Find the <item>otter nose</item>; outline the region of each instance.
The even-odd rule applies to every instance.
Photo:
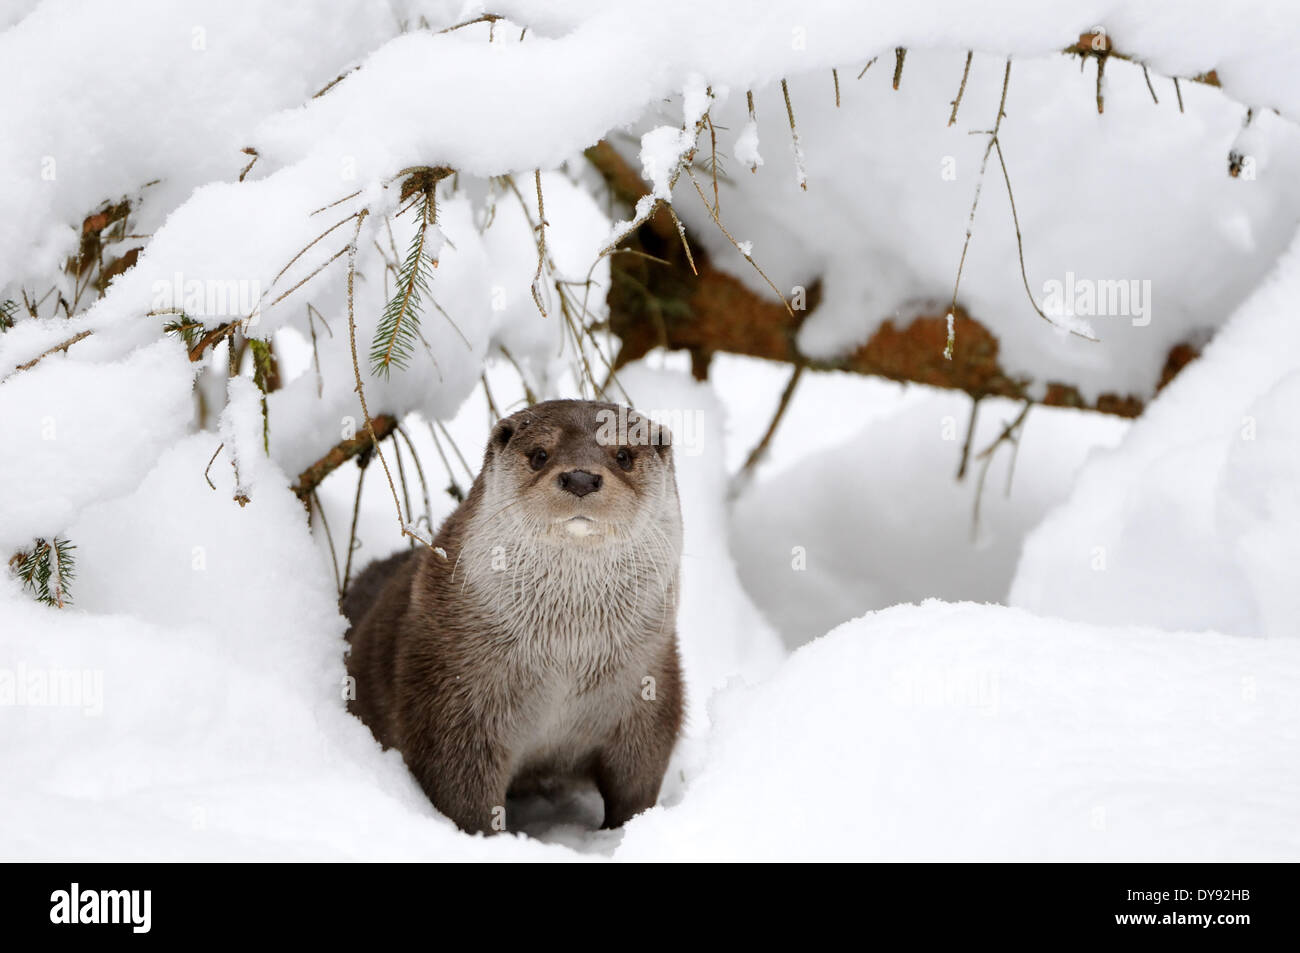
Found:
[[[600,489],[602,482],[602,476],[582,470],[574,470],[559,474],[558,481],[560,488],[580,497]]]

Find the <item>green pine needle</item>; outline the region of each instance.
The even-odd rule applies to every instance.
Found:
[[[166,324],[163,333],[176,334],[185,342],[187,349],[192,349],[199,343],[204,327],[202,323],[182,314],[178,320],[174,320]]]
[[[18,554],[11,562],[23,583],[35,596],[37,600],[48,605],[62,608],[72,601],[69,586],[75,575],[74,545],[65,539],[55,537],[52,543],[36,538],[32,551]]]
[[[10,299],[0,302],[0,332],[6,331],[13,327],[15,323],[14,317],[18,310],[18,305],[16,301]]]
[[[419,328],[424,299],[429,293],[435,262],[426,252],[429,227],[434,223],[432,190],[420,199],[420,223],[411,241],[407,256],[399,268],[396,293],[387,303],[375,334],[369,356],[373,375],[388,377],[392,367],[406,369],[419,336]]]

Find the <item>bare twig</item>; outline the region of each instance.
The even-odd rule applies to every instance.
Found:
[[[952,109],[948,122],[948,126],[955,124],[960,104],[964,94],[973,57],[973,51],[968,51],[958,93],[955,98],[951,103]]]
[[[977,178],[975,191],[956,277],[949,313],[955,313],[960,282],[973,230],[973,226],[985,176],[987,163],[999,130],[1001,122],[1005,115],[1005,106],[1011,69],[1011,61],[1009,57],[1006,62],[1001,97],[996,120],[983,156]]]
[[[522,386],[524,389],[526,399],[530,405],[537,403],[537,398],[535,393],[530,386],[526,376],[520,366],[504,345],[498,344],[498,347],[502,354],[512,366],[518,375]]]
[[[747,252],[725,227],[718,216],[712,215],[715,224],[724,235],[760,275],[782,302],[791,317],[796,317],[788,301],[783,294],[760,267],[749,252]],[[698,181],[691,170],[687,168],[687,173],[705,207],[709,210],[709,203]]]
[[[899,47],[895,49],[896,61],[895,68],[893,76],[892,86],[895,91],[899,90],[906,52],[905,48]]]
[[[464,21],[438,31],[439,34],[446,34],[473,25],[486,22],[493,25],[498,21],[505,18],[495,14],[484,14],[472,19]]]
[[[547,313],[540,296],[539,285],[546,256],[545,229],[546,223],[540,174],[539,168],[535,172],[535,181],[539,220],[536,226],[538,253],[537,267],[531,286],[532,297],[542,317],[547,317]]]
[[[334,207],[360,195],[362,190],[356,190],[356,191],[317,209],[312,212],[309,217],[313,216]]]
[[[998,139],[995,135],[992,140],[999,159],[999,163],[1003,173],[1013,218],[1013,223],[1015,230],[1020,268],[1024,287],[1031,304],[1038,315],[1054,327],[1058,326],[1041,308],[1034,297],[1028,282],[1024,257],[1023,241],[1020,229],[1012,188],[1003,153]],[[1074,329],[1068,329],[1070,334],[1095,343],[1098,339]]]
[[[717,139],[715,127],[707,110],[704,115],[710,134],[711,155],[710,164],[714,197],[714,212],[720,212],[720,205],[718,179]],[[837,107],[838,105],[838,91],[837,93]],[[709,93],[711,98],[712,94],[710,89]]]
[[[211,480],[209,475],[211,467],[224,447],[224,443],[220,443],[214,451],[204,471],[204,478],[212,490],[216,490],[215,484]]]
[[[351,520],[345,567],[341,588],[341,598],[346,595],[350,579],[353,556],[358,544],[356,534],[365,475],[367,467],[364,461],[359,471],[354,500],[354,507]]]
[[[243,168],[239,174],[238,181],[243,182],[248,172],[253,168],[259,157],[257,150],[251,147],[247,147],[241,150],[243,154],[251,156],[250,160]]]
[[[967,429],[962,448],[956,478],[959,482],[965,477],[977,421],[980,397],[972,397]]]
[[[348,248],[347,299],[347,312],[349,331],[349,343],[356,384],[356,389],[367,429],[370,435],[372,444],[383,468],[389,484],[403,536],[410,534],[402,518],[401,508],[393,478],[379,443],[379,439],[375,432],[374,421],[369,413],[365,398],[363,382],[356,349],[356,330],[354,314],[354,288],[355,260],[360,231],[369,210],[364,208],[357,218],[357,223],[353,238]]]
[[[1005,426],[996,439],[976,456],[982,463],[976,486],[972,522],[971,537],[974,541],[978,535],[983,489],[986,477],[996,451],[1003,443],[1010,442],[1014,448],[1018,448],[1019,433],[1033,403],[1031,400],[1026,400],[1016,418]],[[1008,493],[1010,485],[1010,473],[1008,479]],[[1016,454],[1013,453],[1013,467]]]
[[[465,500],[465,494],[454,472],[449,459],[444,451],[433,422],[429,421],[428,427],[437,452],[441,460],[450,483],[451,494],[458,501]]]
[[[1097,64],[1096,85],[1096,102],[1099,116],[1104,113],[1104,103],[1103,80],[1106,61],[1108,54],[1105,52],[1096,53]]]
[[[698,277],[698,272],[691,252],[685,228],[676,213],[671,204],[665,203],[665,207],[667,208],[674,223],[679,236],[689,265],[693,273]]]
[[[344,594],[344,587],[340,577],[337,556],[332,536],[325,511],[316,492],[313,490],[310,496],[312,511],[320,514],[322,526],[327,542],[331,557],[331,562],[339,599],[341,600]]]
[[[1159,101],[1151,81],[1147,66],[1143,63],[1142,70],[1146,84],[1154,103],[1158,105]]]
[[[355,218],[359,213],[355,213],[337,222],[318,235],[305,246],[284,265],[272,281],[273,287],[280,279],[306,252],[336,229]]]
[[[65,351],[74,344],[93,334],[93,328],[82,331],[61,343],[47,350],[31,360],[16,366],[15,371],[27,370],[33,367],[43,359],[55,353]]]
[[[973,225],[985,177],[988,160],[991,153],[996,150],[1006,186],[1017,241],[1018,257],[1024,288],[1034,310],[1041,318],[1055,327],[1060,327],[1039,306],[1029,286],[1024,258],[1023,241],[1009,175],[1000,145],[999,135],[1001,123],[1006,114],[1005,109],[1011,69],[1011,59],[1007,58],[998,113],[993,129],[987,133],[989,138],[981,163],[977,179],[975,192],[949,310],[950,315],[956,312],[959,286],[973,230]],[[1089,340],[1097,340],[1090,336],[1069,328],[1071,334]]]
[[[856,78],[860,80],[875,62],[877,61],[878,57],[874,57],[867,62]]]
[[[792,104],[786,79],[782,78],[781,85],[792,136],[792,145],[797,165],[797,172],[801,190],[806,191],[807,185],[803,167],[802,148],[796,125]],[[716,222],[718,216],[715,212],[714,217]]]
[[[738,478],[743,479],[756,467],[766,453],[775,434],[789,406],[797,386],[807,366],[807,362],[799,359],[781,395],[775,412],[763,436],[747,457],[738,474]]]
[[[413,460],[420,484],[424,509],[424,520],[432,536],[432,508],[428,485],[419,456],[409,435],[399,426],[395,427],[397,432],[405,442]]]

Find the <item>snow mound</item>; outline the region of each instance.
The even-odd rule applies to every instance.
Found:
[[[1004,607],[929,602],[869,614],[798,650],[772,680],[756,687],[732,689],[717,698],[708,762],[677,807],[645,813],[628,825],[616,859],[765,860],[1227,860],[1300,858],[1300,768],[1292,754],[1300,722],[1300,645],[1203,634],[1172,634],[1137,628],[1111,629],[1047,619]]]
[[[1084,467],[1068,500],[1028,537],[1010,597],[1012,603],[1037,611],[1087,621],[1144,624],[1170,628],[1207,628],[1243,635],[1300,635],[1300,614],[1296,612],[1297,542],[1300,537],[1300,434],[1296,433],[1300,394],[1296,371],[1300,345],[1300,324],[1294,320],[1294,303],[1300,291],[1300,242],[1297,238],[1270,277],[1210,343],[1200,359],[1187,367],[1146,411],[1116,450],[1098,454]]]
[[[1036,407],[1025,417],[1018,449],[1004,444],[992,457],[981,489],[979,475],[984,463],[977,458],[1019,414],[1022,405],[992,398],[981,402],[967,473],[962,482],[956,479],[971,403],[965,394],[916,387],[907,405],[858,429],[846,419],[837,445],[790,460],[755,483],[735,503],[730,527],[731,547],[747,589],[790,647],[797,646],[866,611],[931,597],[1001,602],[1007,594],[1024,539],[1049,509],[1063,500],[1090,451],[1117,443],[1129,425],[1124,420],[1067,409]],[[817,433],[833,432],[822,417]],[[850,413],[869,417],[874,405]]]

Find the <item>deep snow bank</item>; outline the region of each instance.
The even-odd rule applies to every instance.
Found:
[[[966,477],[956,480],[971,402],[963,393],[913,387],[906,406],[862,425],[879,403],[831,415],[812,393],[808,410],[821,410],[810,422],[823,438],[839,434],[838,444],[775,465],[735,501],[730,526],[732,551],[746,588],[789,645],[795,647],[868,610],[925,599],[1004,601],[1025,537],[1049,509],[1065,499],[1080,467],[1093,449],[1115,445],[1127,429],[1128,421],[1069,409],[1035,407],[1025,419],[1017,449],[1006,443],[993,453],[981,488],[979,453],[991,445],[1022,408],[1012,401],[987,399],[981,403]]]
[[[1296,239],[1271,275],[1194,362],[1154,402],[1115,451],[1098,453],[1082,470],[1070,497],[1028,537],[1010,598],[1012,603],[1041,612],[1098,622],[1147,624],[1169,628],[1210,628],[1244,635],[1300,635],[1300,403],[1300,325],[1293,305],[1300,293],[1300,239]]]
[[[1066,859],[1199,860],[1300,858],[1300,769],[1293,754],[1300,727],[1300,644],[1057,622],[1005,607],[930,602],[869,614],[798,650],[775,677],[761,686],[725,692],[714,705],[715,732],[704,768],[676,808],[650,812],[628,825],[617,859]]]

